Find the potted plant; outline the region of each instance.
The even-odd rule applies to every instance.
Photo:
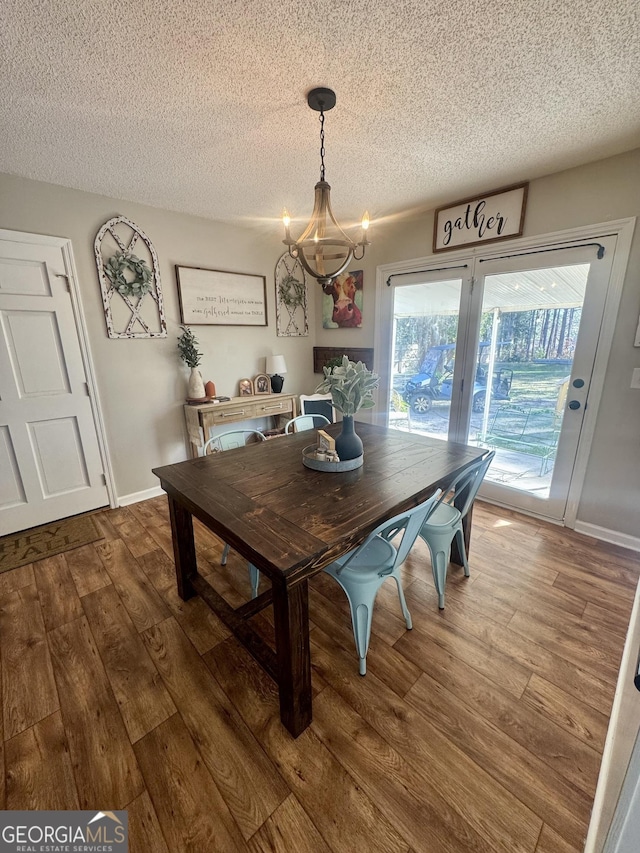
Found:
[[[197,368],[201,361],[202,354],[198,349],[198,342],[192,331],[185,326],[181,326],[183,332],[178,341],[178,349],[180,357],[191,369],[188,383],[187,400],[200,400],[204,399],[206,395],[203,380],[199,370]]]
[[[352,362],[345,354],[340,365],[331,367],[323,367],[324,379],[316,389],[317,393],[331,393],[333,407],[343,414],[342,431],[336,438],[336,451],[341,461],[354,459],[362,455],[363,446],[360,437],[355,433],[353,416],[361,409],[372,408],[375,404],[372,393],[379,385],[379,376],[368,369],[363,362]]]

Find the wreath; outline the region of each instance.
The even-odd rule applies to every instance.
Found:
[[[129,252],[118,252],[105,263],[104,272],[114,289],[123,296],[130,297],[140,297],[152,289],[152,271],[143,260]],[[133,274],[133,278],[126,278],[125,273]]]
[[[279,283],[278,290],[278,300],[289,308],[294,309],[305,304],[306,290],[305,284],[289,274]]]

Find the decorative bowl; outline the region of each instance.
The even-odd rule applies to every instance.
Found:
[[[353,459],[335,462],[319,460],[315,458],[315,453],[317,449],[316,445],[309,445],[303,449],[303,464],[308,468],[319,471],[336,473],[350,471],[358,468],[363,465],[363,455]]]

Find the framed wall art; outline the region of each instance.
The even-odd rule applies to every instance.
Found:
[[[180,307],[181,320],[184,325],[234,325],[267,326],[266,280],[264,276],[175,265]]]
[[[120,214],[107,221],[99,230],[94,241],[94,251],[101,291],[108,336],[113,339],[124,338],[162,338],[167,336],[167,331],[157,254],[149,238],[135,223]]]
[[[363,270],[356,270],[343,273],[335,277],[323,290],[323,328],[329,329],[346,328],[360,328],[362,324],[363,298]]]
[[[528,186],[527,182],[458,201],[436,210],[434,220],[433,253],[454,249],[463,246],[474,246],[520,236],[523,232]]]
[[[305,271],[298,259],[292,258],[288,253],[284,253],[277,262],[275,269],[276,308],[276,332],[277,336],[291,337],[308,335],[307,290]]]

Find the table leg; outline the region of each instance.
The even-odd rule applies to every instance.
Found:
[[[273,583],[273,596],[280,709],[281,721],[295,738],[310,724],[312,717],[311,669],[310,660],[308,598],[308,584],[306,579],[291,588],[284,583]]]
[[[168,494],[168,500],[170,516],[178,593],[181,599],[188,600],[196,594],[189,579],[197,572],[197,566],[192,514]]]

